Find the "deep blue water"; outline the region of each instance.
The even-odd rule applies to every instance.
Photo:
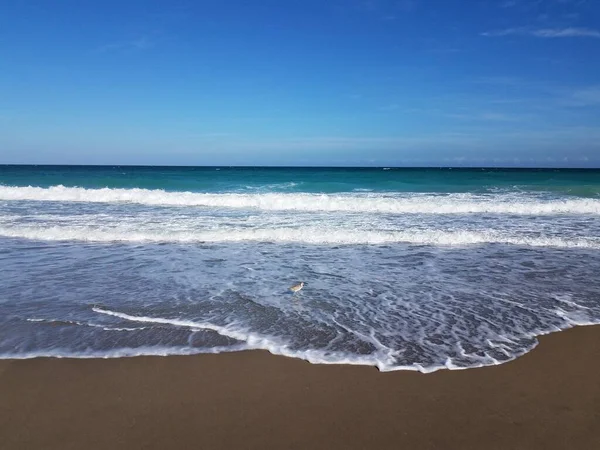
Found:
[[[385,370],[477,367],[509,361],[535,347],[538,335],[578,325],[600,323],[600,170],[303,168],[0,166],[0,357],[40,356],[113,357],[146,354],[183,354],[259,348],[313,362],[371,364]],[[292,295],[287,288],[300,280],[308,283],[300,293]]]

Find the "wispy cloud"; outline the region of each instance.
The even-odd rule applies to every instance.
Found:
[[[517,122],[531,119],[531,116],[520,115],[516,115],[504,113],[494,112],[472,112],[467,113],[454,113],[446,114],[446,117],[454,119],[464,120],[469,121],[477,121],[500,122]]]
[[[491,76],[487,77],[480,77],[471,81],[474,83],[481,84],[485,84],[507,86],[523,86],[526,82],[521,79],[516,77],[500,76]]]
[[[387,161],[416,157],[414,151],[423,151],[423,157],[428,158],[429,162],[439,160],[442,155],[440,148],[456,153],[457,158],[464,155],[467,160],[474,161],[478,155],[485,158],[496,157],[518,157],[526,151],[538,162],[542,157],[563,158],[566,153],[565,149],[569,149],[569,159],[574,162],[580,157],[583,163],[585,157],[598,161],[597,155],[600,147],[596,142],[600,142],[600,128],[586,127],[555,127],[549,130],[545,126],[521,129],[513,127],[503,128],[481,124],[483,125],[466,128],[464,132],[443,132],[421,133],[410,136],[323,136],[254,140],[244,139],[224,142],[221,149],[224,153],[229,149],[240,151],[254,151],[260,149],[275,157],[280,154],[281,149],[302,153],[307,157],[307,164],[314,164],[315,156],[326,150],[330,152],[330,157],[341,156],[345,158],[365,156],[362,152],[369,151],[368,156],[378,160]]]
[[[434,147],[442,145],[463,147],[470,146],[475,146],[481,142],[481,137],[468,134],[452,133],[427,134],[429,135],[400,137],[396,136],[375,136],[371,137],[349,136],[321,136],[273,140],[267,139],[253,142],[248,140],[229,142],[234,148],[244,150],[279,150],[283,148],[290,150],[319,151],[326,150],[345,150],[349,151],[370,149],[387,150],[397,150]]]
[[[394,21],[406,14],[414,11],[418,6],[420,0],[354,0],[352,3],[346,0],[342,2],[345,6],[341,9],[345,9],[350,3],[350,10],[352,10],[371,15],[379,16],[380,20],[389,21]]]
[[[153,47],[153,43],[150,39],[145,36],[143,36],[136,39],[125,41],[109,43],[101,46],[96,49],[97,52],[124,51],[139,51],[148,49]]]
[[[598,86],[592,86],[578,89],[572,92],[566,100],[565,103],[568,106],[582,107],[600,105],[600,85]]]
[[[210,133],[206,133],[195,135],[195,137],[209,139],[231,137],[235,135],[233,133],[221,132],[212,132]]]
[[[600,31],[595,29],[571,27],[563,28],[548,28],[534,29],[526,27],[520,27],[516,28],[509,28],[501,30],[490,31],[482,33],[482,36],[491,37],[516,36],[529,36],[539,38],[566,38],[577,37],[600,38]]]
[[[545,0],[502,0],[498,5],[499,7],[507,9],[510,8],[514,8],[523,11],[529,11],[534,10],[544,3]]]
[[[462,48],[451,47],[448,47],[444,48],[433,48],[428,50],[429,52],[441,54],[451,54],[460,53],[464,51]]]
[[[532,35],[537,37],[548,38],[573,37],[589,37],[600,38],[600,31],[592,29],[584,28],[578,28],[571,27],[567,28],[556,28],[540,29],[532,31]]]
[[[507,104],[527,103],[528,108],[537,110],[550,108],[554,113],[563,108],[600,106],[600,84],[572,86],[535,80],[531,80],[509,77],[496,76],[498,77],[481,77],[471,81],[476,84],[483,84],[500,87],[504,96],[500,98],[487,99],[489,103],[509,105]]]

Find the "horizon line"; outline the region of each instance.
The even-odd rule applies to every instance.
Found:
[[[410,169],[414,170],[423,169],[443,169],[448,170],[459,169],[467,169],[471,170],[475,169],[516,170],[600,170],[600,165],[591,167],[571,166],[520,166],[466,165],[456,166],[436,165],[414,166],[395,166],[391,165],[371,166],[360,166],[356,165],[340,166],[318,165],[311,166],[299,165],[176,165],[160,164],[156,165],[148,164],[50,164],[44,163],[40,164],[26,163],[0,163],[0,167],[94,167],[105,168],[116,167],[151,168],[220,168],[273,169],[391,169]]]

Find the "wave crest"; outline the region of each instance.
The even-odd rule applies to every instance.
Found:
[[[49,188],[0,186],[0,200],[11,201],[44,201],[100,203],[130,203],[155,206],[193,206],[200,207],[254,209],[271,211],[342,212],[356,212],[402,214],[469,214],[474,213],[532,215],[580,214],[600,215],[600,200],[578,198],[554,200],[531,196],[519,196],[503,194],[482,195],[464,194],[435,195],[429,194],[396,194],[354,193],[350,194],[264,193],[243,194],[239,193],[218,193],[170,192],[162,190],[132,189],[114,189],[110,188],[92,189],[74,187],[54,186]]]
[[[451,232],[435,230],[402,231],[358,230],[312,227],[297,228],[247,229],[225,228],[208,231],[136,231],[112,229],[106,230],[89,227],[74,227],[57,226],[53,227],[0,227],[0,236],[35,240],[56,241],[123,242],[189,243],[259,242],[290,243],[320,245],[379,245],[397,243],[403,243],[421,245],[460,246],[490,243],[522,246],[600,249],[600,238],[572,238],[520,236],[496,231],[461,231]]]

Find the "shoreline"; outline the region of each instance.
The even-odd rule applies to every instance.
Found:
[[[591,449],[600,448],[600,326],[580,326],[539,337],[539,346],[517,359],[501,365],[463,370],[441,370],[427,374],[411,371],[380,372],[371,366],[312,364],[302,360],[273,355],[263,350],[183,356],[142,356],[131,358],[97,359],[41,358],[0,361],[0,433],[3,449],[80,449],[238,448],[451,449]]]

